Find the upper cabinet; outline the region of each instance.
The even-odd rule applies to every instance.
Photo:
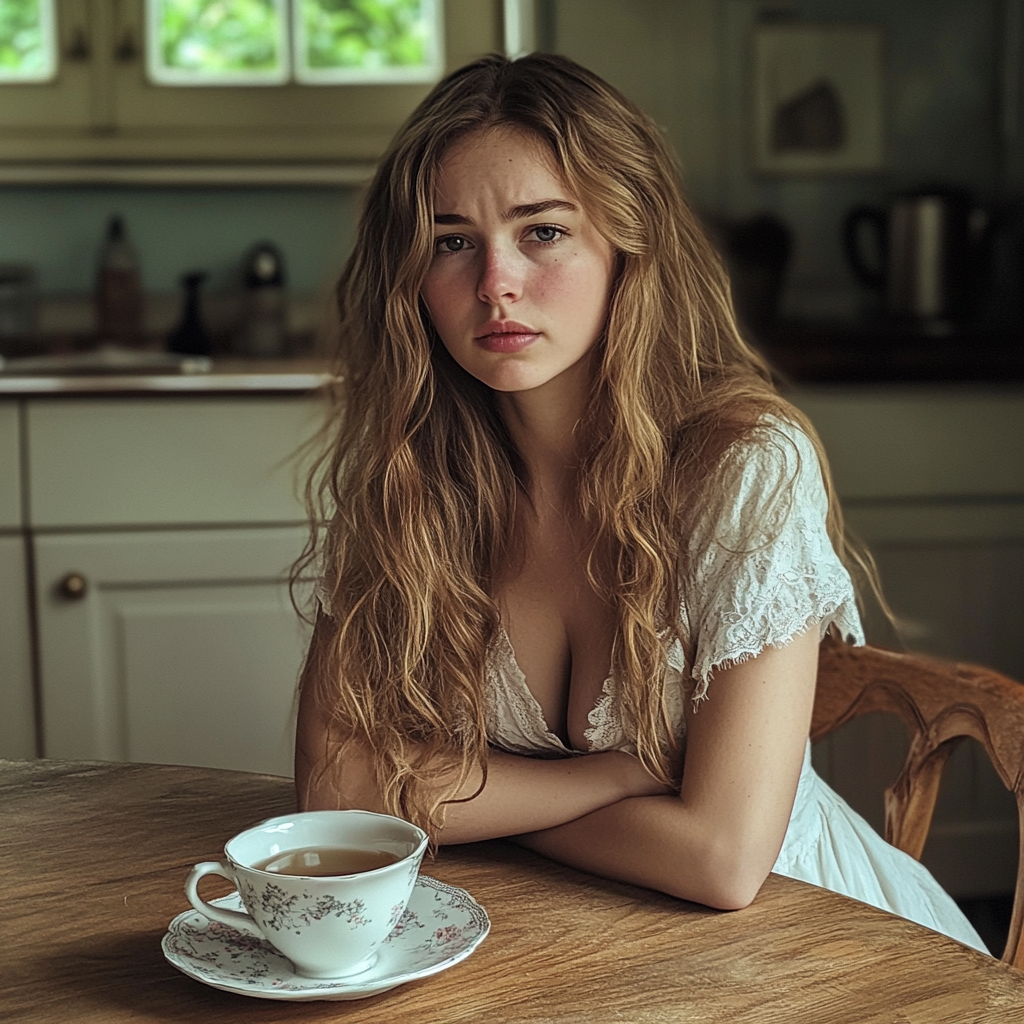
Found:
[[[3,0],[2,11],[22,10],[39,22],[35,80],[16,80],[4,47],[17,30],[0,17],[0,163],[48,163],[95,161],[295,163],[369,163],[378,158],[399,126],[445,70],[502,47],[502,5],[492,0],[217,0]],[[53,4],[52,47],[47,46],[46,4]],[[361,61],[359,47],[377,46],[375,59]],[[52,53],[53,71],[46,70],[47,53]],[[371,74],[375,62],[385,73]]]

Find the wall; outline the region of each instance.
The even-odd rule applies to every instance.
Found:
[[[210,272],[210,286],[220,290],[231,285],[246,251],[256,242],[269,239],[282,247],[291,286],[303,291],[319,290],[339,269],[351,245],[356,192],[342,188],[198,188],[0,187],[0,262],[25,262],[35,265],[43,292],[86,292],[92,289],[96,258],[110,214],[122,213],[140,256],[144,285],[149,291],[174,291],[181,273],[198,268]]]

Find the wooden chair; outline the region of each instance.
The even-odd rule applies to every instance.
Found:
[[[1024,847],[1024,686],[990,669],[913,654],[900,654],[869,646],[856,648],[829,638],[822,645],[811,736],[816,741],[851,719],[872,712],[890,712],[900,716],[910,735],[910,747],[902,772],[885,794],[885,840],[920,860],[930,826],[942,773],[949,756],[964,736],[971,736],[982,745],[1005,786],[1014,793],[1018,808],[1022,851]],[[1010,930],[1002,960],[1024,971],[1024,856],[1020,856]]]

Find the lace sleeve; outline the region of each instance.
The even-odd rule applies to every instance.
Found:
[[[704,698],[714,671],[746,660],[770,646],[781,647],[816,623],[820,636],[833,624],[850,643],[863,644],[864,640],[851,579],[834,550],[826,530],[827,498],[816,453],[807,435],[791,424],[771,416],[761,423],[750,439],[740,443],[727,456],[719,509],[691,541],[691,569],[683,583],[683,629],[694,641],[694,702]]]

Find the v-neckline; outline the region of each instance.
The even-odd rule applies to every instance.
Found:
[[[594,751],[592,739],[593,734],[601,724],[594,720],[603,703],[613,696],[614,682],[612,675],[607,676],[602,684],[598,699],[587,714],[588,727],[584,731],[584,738],[587,743],[587,749],[580,749],[567,745],[558,735],[551,731],[546,720],[542,706],[529,686],[526,675],[517,661],[514,647],[503,622],[499,621],[498,629],[501,641],[506,649],[512,678],[515,682],[518,694],[534,717],[537,725],[543,730],[545,736],[561,750],[574,755],[586,754]]]

